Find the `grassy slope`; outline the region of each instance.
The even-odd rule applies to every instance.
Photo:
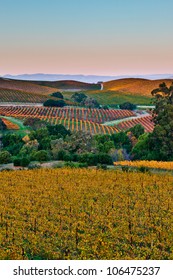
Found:
[[[1,117],[6,119],[12,122],[13,123],[18,125],[19,129],[20,130],[7,130],[3,131],[3,134],[10,133],[14,132],[16,134],[20,134],[18,135],[24,136],[28,134],[28,132],[29,128],[25,126],[24,127],[23,121],[20,120],[13,117],[1,116],[0,115],[0,119]],[[2,134],[2,131],[1,132]]]
[[[114,105],[123,103],[128,101],[129,102],[136,104],[143,105],[151,105],[151,103],[152,99],[150,97],[146,96],[134,95],[127,94],[123,94],[120,92],[110,91],[106,91],[102,90],[104,91],[87,91],[84,93],[88,96],[95,98],[100,104],[107,105]],[[68,98],[70,99],[71,95],[75,92],[70,92],[63,92],[63,95]]]
[[[104,90],[116,91],[133,95],[137,95],[148,96],[150,97],[151,93],[152,90],[159,87],[160,84],[164,82],[169,86],[170,86],[173,81],[173,80],[169,79],[155,80],[139,79],[135,78],[130,78],[132,79],[123,79],[115,80],[107,82],[104,83]]]

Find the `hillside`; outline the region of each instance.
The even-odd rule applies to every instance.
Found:
[[[151,80],[134,78],[129,78],[125,79],[115,80],[107,82],[106,81],[103,85],[103,90],[122,92],[120,93],[136,95],[149,96],[150,98],[151,94],[151,91],[156,88],[162,83],[165,82],[169,87],[173,81],[173,79],[169,79]]]
[[[64,91],[82,90],[98,90],[100,89],[100,85],[98,84],[93,84],[76,81],[70,80],[63,80],[61,81],[32,81],[32,83],[39,85],[58,89]]]
[[[38,84],[35,84],[29,81],[12,80],[3,78],[0,78],[0,89],[16,90],[21,91],[27,93],[39,94],[44,95],[48,95],[52,93],[57,91],[57,89],[55,88],[51,88],[46,86],[42,86]]]

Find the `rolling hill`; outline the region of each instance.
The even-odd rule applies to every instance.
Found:
[[[19,91],[29,93],[39,94],[44,95],[48,95],[52,93],[57,91],[57,89],[55,88],[51,88],[46,86],[42,86],[38,84],[35,84],[29,81],[14,80],[2,78],[0,78],[0,89],[16,90]]]
[[[90,90],[100,90],[100,85],[98,84],[88,83],[76,81],[70,80],[64,80],[60,81],[32,81],[32,83],[43,86],[49,87],[53,88],[52,87],[62,91],[75,91],[85,90],[83,91]]]
[[[169,79],[151,80],[135,78],[127,78],[125,79],[114,80],[107,82],[106,81],[103,85],[103,88],[104,90],[120,92],[124,94],[138,95],[147,96],[151,97],[151,91],[156,88],[158,88],[159,85],[164,82],[168,85],[166,86],[170,86],[173,81],[173,79]]]

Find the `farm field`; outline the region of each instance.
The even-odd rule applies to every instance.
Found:
[[[147,116],[136,118],[129,120],[123,120],[114,126],[120,131],[125,131],[134,126],[138,124],[141,124],[144,128],[146,133],[147,132],[152,132],[154,128],[154,123],[152,121],[152,116],[150,115],[148,116]]]
[[[32,106],[34,107],[16,106],[11,106],[4,107],[0,106],[0,115],[5,116],[10,116],[23,119],[30,117],[35,117],[49,122],[53,124],[63,124],[67,128],[73,131],[81,130],[90,132],[92,134],[99,134],[97,133],[106,134],[111,134],[120,130],[118,127],[114,126],[103,125],[104,122],[115,120],[124,119],[130,117],[135,116],[135,112],[128,110],[119,110],[91,109],[70,107],[66,108],[54,108],[40,107]]]
[[[122,172],[65,168],[67,169],[54,169],[4,172],[0,172],[0,192],[1,198],[0,211],[1,215],[0,220],[1,229],[0,236],[1,244],[0,259],[115,259],[173,259],[173,222],[172,218],[173,204],[173,177],[166,175],[151,175],[140,173],[127,173]]]
[[[128,110],[119,110],[113,109],[109,110],[101,109],[91,109],[70,107],[62,108],[46,108],[48,107],[26,106],[0,106],[0,115],[5,116],[11,116],[15,118],[25,119],[31,117],[39,118],[46,121],[50,122],[52,124],[62,124],[67,128],[73,131],[77,131],[81,130],[90,132],[92,134],[99,134],[97,133],[106,134],[111,134],[120,131],[124,131],[136,125],[137,124],[141,124],[144,128],[146,132],[151,132],[154,127],[151,115],[138,117],[129,120],[127,119],[131,117],[135,117],[135,112]],[[115,126],[105,124],[110,122],[115,120],[121,120]]]
[[[1,102],[8,102],[10,103],[15,102],[19,102],[28,103],[26,102],[33,103],[41,103],[45,102],[48,98],[44,95],[43,95],[36,93],[30,93],[18,90],[8,89],[4,89],[0,88],[0,98]]]
[[[141,160],[143,161],[124,161],[114,162],[114,165],[117,166],[121,166],[138,167],[145,167],[157,169],[172,170],[173,170],[173,162],[169,162],[155,161],[147,161]]]

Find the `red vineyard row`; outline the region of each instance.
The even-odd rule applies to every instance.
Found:
[[[71,120],[74,119],[90,121],[95,123],[99,123],[100,124],[105,122],[124,118],[134,116],[136,115],[131,111],[127,110],[118,110],[94,109],[80,108],[70,107],[61,108],[45,107],[35,107],[37,106],[29,107],[12,106],[10,107],[0,107],[0,114],[3,115],[3,114],[7,116],[22,116],[45,117],[60,118],[64,119],[66,118]]]
[[[116,125],[115,127],[119,130],[124,131],[136,125],[137,124],[141,124],[144,128],[146,133],[147,132],[152,132],[154,128],[154,124],[152,120],[152,116],[148,115],[150,116],[146,116],[134,119],[123,121]]]

